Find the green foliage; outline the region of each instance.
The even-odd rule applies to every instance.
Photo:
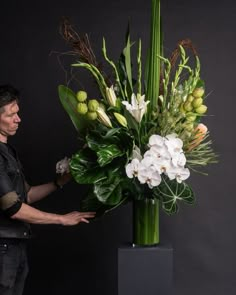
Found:
[[[189,185],[188,186],[185,182],[179,183],[175,180],[170,180],[166,177],[163,177],[163,180],[159,186],[154,189],[154,195],[159,199],[162,201],[162,207],[165,212],[169,215],[170,215],[174,214],[178,212],[178,203],[182,201],[185,203],[190,204],[194,204],[195,200],[194,194],[192,190]]]

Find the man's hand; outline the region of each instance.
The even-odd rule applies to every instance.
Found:
[[[89,223],[89,220],[87,219],[94,218],[96,213],[94,212],[81,212],[75,211],[70,213],[69,213],[60,216],[61,224],[65,226],[70,226],[79,224],[80,222]]]
[[[62,187],[72,179],[72,177],[70,173],[65,173],[61,175],[57,175],[56,182],[58,186]]]

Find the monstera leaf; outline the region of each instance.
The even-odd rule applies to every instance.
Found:
[[[170,180],[166,178],[163,177],[163,181],[161,183],[158,187],[154,189],[154,195],[162,200],[162,207],[165,212],[169,215],[170,215],[174,214],[178,212],[178,202],[182,201],[189,204],[194,204],[195,199],[194,194],[192,190],[189,185],[188,186],[185,182],[179,183],[175,180]]]

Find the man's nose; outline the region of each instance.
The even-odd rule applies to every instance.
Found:
[[[20,115],[16,115],[15,120],[17,123],[21,122],[21,120],[19,116]]]

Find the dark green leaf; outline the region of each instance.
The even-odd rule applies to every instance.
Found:
[[[101,167],[102,167],[110,163],[114,158],[122,156],[124,154],[116,145],[113,144],[105,146],[97,152],[98,158],[98,162]]]
[[[97,163],[96,155],[86,149],[79,152],[72,156],[72,158],[70,162],[70,170],[74,179],[79,183],[82,184],[92,184],[100,181],[107,178],[106,173]]]

